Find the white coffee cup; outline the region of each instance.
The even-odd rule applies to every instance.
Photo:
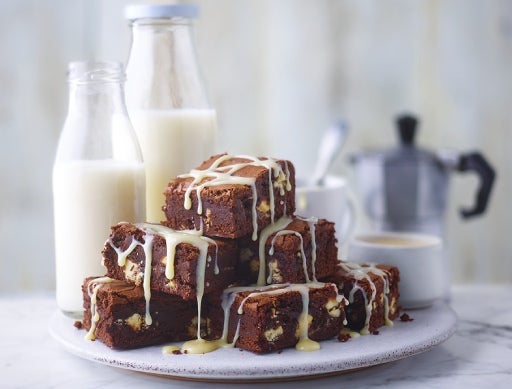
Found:
[[[442,243],[440,238],[435,236],[422,234],[386,232],[379,232],[355,236],[349,243],[347,261],[356,263],[367,262],[386,264],[398,267],[400,274],[399,290],[400,294],[399,304],[404,308],[420,308],[429,306],[443,295],[447,281],[448,268],[443,264]]]
[[[336,235],[338,242],[338,247],[350,237],[353,231],[355,223],[355,215],[353,198],[346,181],[343,177],[335,176],[327,176],[324,181],[324,184],[320,186],[311,185],[306,179],[296,178],[296,214],[300,216],[311,217],[324,218],[335,223]]]

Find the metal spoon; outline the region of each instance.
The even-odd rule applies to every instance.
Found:
[[[316,167],[311,182],[312,186],[323,186],[325,178],[333,161],[338,154],[345,141],[348,131],[348,126],[346,122],[342,121],[337,121],[328,127],[322,138],[319,149]]]

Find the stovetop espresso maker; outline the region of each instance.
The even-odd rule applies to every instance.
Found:
[[[375,230],[384,231],[398,231],[419,232],[444,236],[444,222],[447,204],[450,175],[454,172],[476,172],[479,178],[479,185],[474,206],[460,211],[462,218],[468,219],[485,213],[495,178],[495,171],[480,152],[462,153],[451,151],[429,151],[415,145],[415,137],[418,121],[413,115],[403,115],[397,118],[397,126],[400,142],[398,146],[389,150],[363,152],[352,155],[350,159],[355,171],[356,184],[363,207]]]

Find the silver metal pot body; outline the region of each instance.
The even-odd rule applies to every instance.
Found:
[[[414,231],[442,236],[444,232],[444,222],[447,205],[449,186],[449,169],[443,164],[422,153],[418,155],[417,150],[415,155],[411,154],[406,158],[389,156],[385,157],[381,154],[361,154],[352,158],[354,167],[357,189],[359,198],[370,221],[373,229],[389,231]]]

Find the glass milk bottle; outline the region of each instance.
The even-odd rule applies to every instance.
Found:
[[[146,200],[147,220],[151,222],[159,222],[165,219],[162,209],[165,201],[163,193],[169,181],[178,175],[187,172],[198,165],[214,153],[216,136],[216,112],[209,105],[201,78],[192,35],[192,21],[198,14],[197,7],[189,4],[147,4],[127,6],[125,14],[131,23],[132,41],[127,67],[126,101],[130,117],[138,137],[146,166]]]
[[[53,187],[56,259],[56,295],[59,308],[68,315],[79,318],[83,312],[81,285],[87,276],[102,276],[107,272],[102,263],[101,251],[110,233],[110,226],[122,221],[141,222],[145,217],[145,177],[143,161],[137,140],[126,111],[123,88],[125,79],[122,63],[105,63],[71,62],[68,69],[69,95],[69,108],[59,142],[53,170]]]

